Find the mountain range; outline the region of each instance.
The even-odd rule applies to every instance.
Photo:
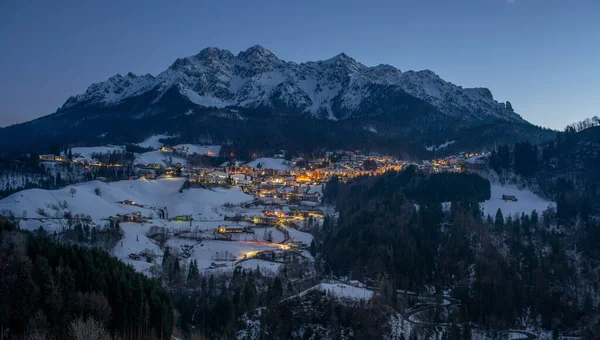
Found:
[[[498,102],[487,88],[463,88],[446,81],[430,70],[403,72],[389,65],[367,67],[343,53],[322,61],[298,63],[281,60],[267,49],[257,45],[235,55],[229,51],[212,47],[204,49],[195,55],[178,59],[167,69],[156,76],[129,73],[124,76],[118,74],[103,82],[92,84],[84,93],[70,97],[54,114],[0,130],[0,145],[19,145],[34,148],[52,143],[69,144],[84,144],[102,141],[119,142],[133,142],[151,133],[171,133],[187,140],[249,144],[254,148],[275,147],[302,148],[317,141],[327,146],[342,147],[346,145],[375,148],[384,145],[388,149],[398,145],[437,145],[455,139],[454,147],[479,147],[507,140],[538,139],[549,138],[551,134],[530,124],[514,112],[511,104]]]

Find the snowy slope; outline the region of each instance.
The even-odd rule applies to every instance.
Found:
[[[162,139],[169,138],[173,136],[165,135],[154,135],[149,137],[143,141],[139,143],[136,144],[139,146],[145,148],[151,148],[158,149],[162,147],[163,143],[158,140]]]
[[[221,145],[204,145],[184,144],[180,144],[175,146],[178,150],[178,151],[186,153],[191,155],[192,154],[204,155],[214,157],[218,156],[221,149]]]
[[[57,205],[66,201],[69,211],[74,214],[79,213],[89,215],[94,219],[101,219],[116,215],[141,211],[146,216],[152,212],[151,207],[166,207],[170,216],[185,215],[197,215],[204,210],[208,218],[217,214],[212,212],[214,208],[228,202],[235,204],[252,200],[252,196],[247,195],[238,189],[217,189],[213,191],[204,189],[189,189],[180,194],[179,190],[183,184],[184,179],[163,179],[150,181],[143,179],[123,181],[107,183],[96,181],[86,182],[56,190],[29,189],[21,191],[0,200],[0,211],[7,210],[14,212],[17,216],[21,216],[24,210],[28,211],[27,216],[31,218],[37,218],[41,217],[35,210],[43,208],[50,217],[54,216],[55,212],[49,205]],[[129,200],[149,207],[145,208],[119,204],[118,201]],[[73,196],[70,192],[70,188],[75,188],[76,192]],[[100,189],[101,195],[96,195],[95,188]],[[58,209],[62,216],[63,209]]]
[[[148,75],[138,77],[130,73],[124,77],[117,75],[104,82],[91,85],[85,93],[69,98],[60,110],[65,110],[77,105],[88,106],[110,106],[141,95],[150,95],[156,103],[169,89],[174,89],[191,102],[201,107],[214,108],[236,107],[253,108],[267,108],[310,115],[335,120],[362,113],[361,107],[381,98],[381,88],[393,87],[394,91],[405,92],[431,104],[444,114],[455,117],[477,121],[499,119],[517,121],[523,120],[512,110],[512,106],[496,102],[489,90],[480,88],[466,89],[445,81],[430,70],[403,72],[389,65],[367,67],[343,53],[323,61],[299,63],[283,61],[258,44],[236,55],[228,51],[212,47],[207,48],[192,56],[178,59],[166,70],[155,77]]]
[[[167,166],[172,165],[169,163],[181,163],[186,166],[186,160],[182,158],[174,156],[170,153],[159,151],[150,151],[137,155],[136,155],[135,159],[134,164],[161,164]]]
[[[308,246],[312,243],[313,237],[311,234],[297,230],[293,228],[289,228],[287,226],[286,229],[289,233],[290,236],[293,241],[297,242],[301,242],[305,245]]]
[[[97,146],[95,147],[79,147],[71,148],[71,150],[73,157],[80,157],[86,159],[92,159],[92,154],[103,154],[122,153],[126,152],[125,146]],[[66,156],[65,152],[61,153]]]
[[[292,168],[289,164],[289,162],[283,159],[275,158],[259,158],[245,164],[252,167],[257,168],[259,164],[262,166],[261,169],[285,170],[289,170]]]
[[[304,295],[309,292],[315,290],[320,290],[328,293],[336,297],[357,300],[368,300],[372,298],[375,293],[371,290],[352,286],[338,282],[334,282],[332,283],[321,283],[302,292],[298,294],[291,297],[300,296]]]
[[[348,285],[340,283],[321,283],[318,289],[331,293],[331,294],[339,297],[346,298],[361,300],[369,300],[373,295],[373,291],[367,289],[355,287]]]
[[[266,261],[258,259],[252,259],[242,262],[236,265],[247,270],[255,270],[257,267],[264,274],[278,274],[280,270],[283,266],[281,263],[271,262]]]
[[[555,206],[555,204],[544,199],[525,189],[519,189],[513,186],[503,186],[496,184],[491,184],[491,196],[490,200],[483,202],[482,206],[485,215],[495,215],[498,209],[501,209],[504,217],[516,214],[521,215],[522,213],[529,214],[535,209],[540,214],[550,206]],[[519,200],[516,202],[503,200],[501,195],[513,195]]]

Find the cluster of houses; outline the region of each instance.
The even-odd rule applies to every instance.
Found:
[[[450,156],[430,161],[423,161],[420,167],[427,172],[454,172],[458,173],[468,171],[484,170],[488,168],[488,158],[489,154],[481,153],[473,153],[471,154],[462,152],[457,155]]]
[[[150,218],[148,217],[142,216],[141,212],[134,212],[136,213],[122,214],[117,214],[116,216],[112,216],[108,219],[112,222],[119,223],[123,223],[127,222],[132,223],[144,223],[148,222]]]
[[[42,155],[39,155],[39,157],[40,161],[51,162],[68,162],[69,160],[67,157],[59,155],[60,156],[56,156],[52,154],[46,154]]]

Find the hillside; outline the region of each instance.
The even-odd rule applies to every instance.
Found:
[[[335,201],[340,217],[324,223],[321,248],[329,269],[336,275],[347,276],[366,282],[389,280],[390,288],[413,291],[427,290],[436,294],[438,300],[443,293],[460,300],[461,306],[453,322],[468,322],[484,329],[536,329],[542,333],[558,329],[564,334],[587,334],[590,339],[598,336],[597,302],[599,297],[595,288],[598,278],[597,268],[600,258],[594,245],[598,238],[597,216],[591,219],[583,207],[568,207],[575,214],[568,216],[562,212],[564,203],[559,199],[558,204],[547,202],[527,191],[508,187],[491,186],[486,180],[467,174],[428,175],[407,169],[399,173],[389,173],[378,178],[364,177],[342,184],[327,184],[325,198]],[[421,321],[439,323],[444,321],[445,313],[436,310]],[[518,202],[499,200],[498,194],[516,194]],[[397,297],[391,295],[390,304],[398,309]],[[380,273],[390,273],[383,280]]]
[[[497,102],[487,88],[463,88],[446,81],[429,70],[403,72],[389,65],[369,67],[342,53],[328,60],[300,63],[283,61],[261,46],[255,46],[237,54],[216,48],[206,48],[196,55],[178,59],[166,70],[155,76],[117,75],[105,81],[91,85],[84,93],[70,97],[54,114],[0,130],[0,146],[12,145],[2,150],[18,151],[41,150],[51,144],[97,144],[138,142],[154,132],[181,136],[188,142],[207,140],[215,144],[250,143],[251,147],[264,149],[281,147],[311,149],[313,143],[320,146],[355,145],[359,147],[394,148],[406,151],[416,148],[409,143],[417,142],[421,151],[424,145],[438,145],[450,140],[456,141],[455,147],[479,147],[501,141],[546,139],[549,133],[528,123],[512,110],[512,105]]]
[[[80,247],[54,241],[45,236],[14,230],[14,226],[0,218],[0,260],[2,271],[0,282],[2,289],[0,296],[0,324],[3,338],[10,339],[28,338],[33,339],[65,338],[86,339],[109,339],[115,337],[125,339],[143,338],[148,339],[169,339],[174,325],[174,311],[172,301],[167,292],[158,281],[147,278],[100,249]]]

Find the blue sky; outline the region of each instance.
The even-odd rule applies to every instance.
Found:
[[[369,66],[386,63],[403,70],[431,69],[444,79],[465,87],[488,87],[499,101],[510,100],[515,110],[532,123],[558,129],[568,124],[600,113],[600,0],[412,0],[378,1],[333,0],[273,1],[262,0],[164,1],[139,0],[121,1],[35,1],[5,0],[0,2],[0,126],[25,121],[54,112],[71,95],[83,92],[91,83],[101,81],[117,73],[156,74],[165,69],[177,58],[194,54],[209,45],[224,48],[236,53],[256,44],[264,46],[282,59],[299,62],[329,58],[342,52]]]

